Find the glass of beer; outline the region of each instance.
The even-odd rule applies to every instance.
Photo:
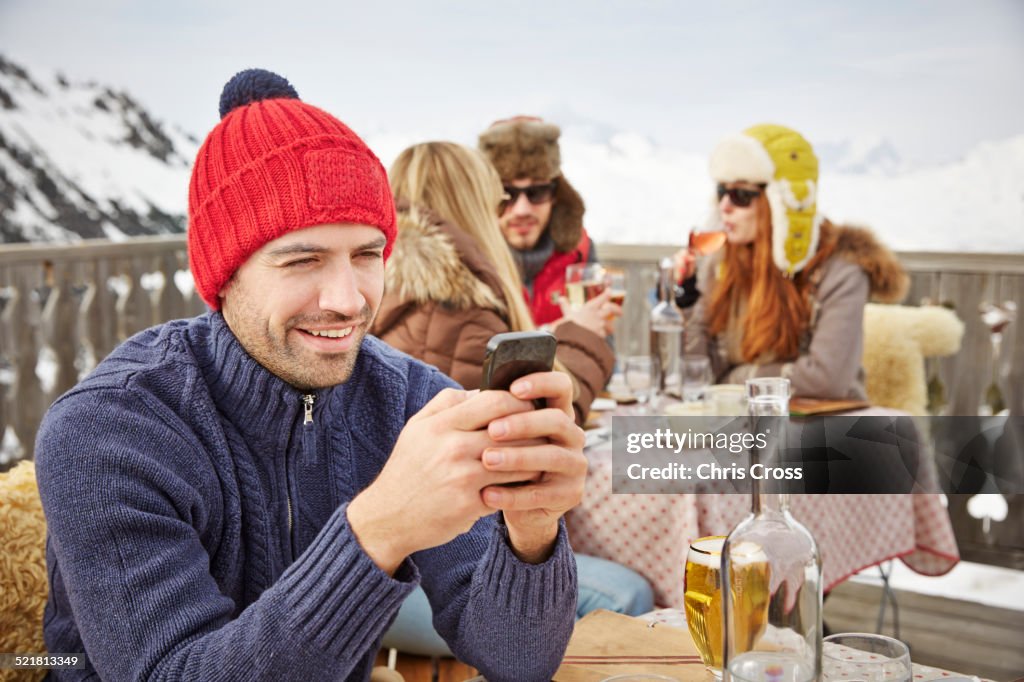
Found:
[[[684,574],[684,603],[689,631],[703,662],[716,679],[722,677],[723,657],[723,593],[721,587],[721,551],[726,536],[707,536],[690,543]],[[739,615],[735,624],[735,635],[752,642],[760,637],[767,621],[767,610],[769,591],[769,567],[765,557],[753,543],[733,549],[733,565],[740,564],[739,568],[734,568],[731,583],[735,612]],[[738,551],[746,559],[738,563],[735,557]]]
[[[577,263],[566,266],[566,276],[565,283],[566,295],[570,305],[574,308],[579,308],[587,301],[601,294],[606,289],[605,271],[601,265],[594,263]]]
[[[627,289],[626,272],[623,270],[610,268],[605,270],[605,283],[607,288],[610,292],[611,301],[620,306],[624,305]],[[610,315],[607,319],[611,319]]]

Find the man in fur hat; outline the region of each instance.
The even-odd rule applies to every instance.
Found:
[[[511,247],[528,293],[528,303],[536,325],[556,324],[563,316],[562,298],[566,266],[576,263],[596,262],[595,248],[582,223],[585,207],[582,199],[562,173],[558,140],[561,129],[536,117],[519,116],[495,122],[479,136],[479,147],[497,169],[508,197],[501,206],[499,221],[504,237]],[[587,303],[585,310],[573,312],[573,320],[604,337],[610,332],[610,322],[622,312],[607,292]]]

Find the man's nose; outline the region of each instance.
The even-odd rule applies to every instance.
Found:
[[[326,276],[320,290],[319,304],[320,310],[336,312],[346,317],[356,318],[366,305],[366,300],[360,290],[359,281],[355,271],[349,264],[331,272]]]
[[[512,208],[514,213],[523,215],[532,213],[532,207],[525,193],[520,193],[516,198],[512,205]]]

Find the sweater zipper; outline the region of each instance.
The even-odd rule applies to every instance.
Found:
[[[309,456],[310,446],[309,446],[313,422],[313,407],[316,397],[314,394],[305,394],[302,398],[304,406],[303,433],[303,444],[304,458]],[[292,536],[293,526],[293,509],[291,495],[289,486],[287,494],[288,522],[289,535]]]

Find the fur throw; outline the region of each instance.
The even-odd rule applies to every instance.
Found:
[[[915,415],[927,415],[927,389],[924,358],[952,355],[959,350],[965,326],[952,310],[938,306],[910,306],[867,304],[864,313],[864,340],[863,365],[866,376],[865,386],[870,402],[875,405],[900,409]]]
[[[36,483],[34,462],[25,460],[0,476],[0,545],[4,549],[0,553],[0,652],[41,653],[47,651],[43,640],[42,619],[48,593],[45,551],[46,525]],[[33,671],[31,679],[41,679],[46,671]]]
[[[385,270],[385,290],[402,303],[442,303],[457,310],[480,308],[492,309],[504,315],[506,306],[500,291],[497,273],[471,237],[460,229],[419,208],[399,210],[397,239]]]
[[[480,149],[491,162],[504,182],[522,179],[544,180],[555,179],[557,184],[548,230],[557,250],[564,253],[569,252],[577,246],[582,235],[583,217],[585,210],[584,201],[562,173],[559,144],[560,130],[557,126],[536,118],[519,116],[508,120],[498,121],[480,135],[478,141]]]
[[[836,238],[836,255],[860,267],[869,276],[871,300],[882,303],[898,303],[905,297],[909,287],[909,278],[897,257],[879,241],[869,229],[851,226],[836,226],[826,221],[822,226],[823,236],[833,231]]]

